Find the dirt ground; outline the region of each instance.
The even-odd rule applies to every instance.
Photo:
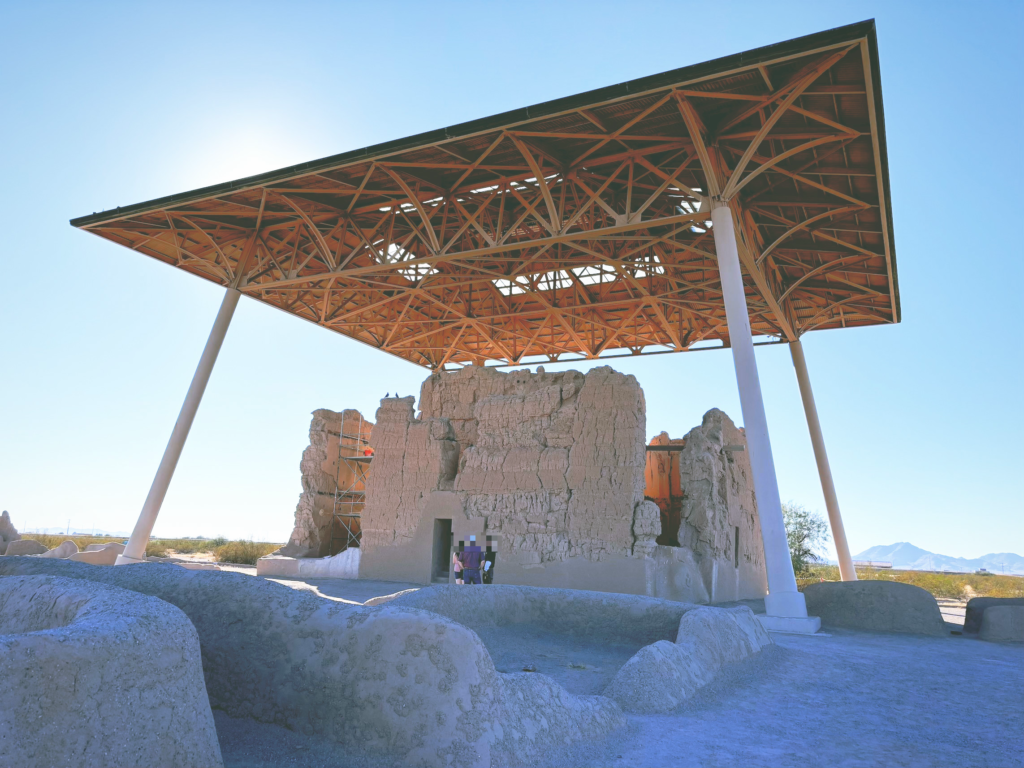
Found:
[[[589,642],[582,638],[567,639],[564,635],[555,634],[536,624],[522,624],[510,626],[476,629],[477,633],[488,649],[498,672],[506,673],[532,671],[549,676],[572,694],[594,695],[601,694],[624,663],[641,648],[641,644],[621,643],[612,644]]]
[[[1024,647],[986,643],[973,636],[929,637],[830,630],[814,637],[773,634],[777,646],[750,660],[730,666],[711,684],[680,708],[662,716],[628,716],[629,726],[602,739],[549,753],[539,766],[800,766],[1024,766]],[[597,693],[635,649],[628,647],[598,647],[554,635],[538,626],[524,625],[513,629],[484,630],[480,634],[500,671],[518,671],[531,664],[575,693]],[[376,766],[388,763],[317,737],[308,737],[274,726],[215,714],[225,766]],[[317,585],[281,581],[297,588],[313,588],[338,600],[398,592],[410,585],[387,582],[322,583],[319,579]],[[945,620],[956,623],[952,611]]]
[[[944,620],[949,624],[955,624],[962,627],[965,620],[966,604],[966,600],[956,600],[941,598],[936,598]]]

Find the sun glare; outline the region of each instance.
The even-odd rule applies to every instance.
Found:
[[[300,135],[292,135],[280,128],[263,125],[250,125],[242,127],[233,124],[229,130],[208,134],[197,140],[189,151],[183,153],[184,162],[180,168],[183,188],[194,188],[222,183],[275,170],[302,162],[317,154],[316,149],[311,149]]]

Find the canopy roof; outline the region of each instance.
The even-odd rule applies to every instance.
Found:
[[[642,79],[244,179],[76,219],[71,224],[430,369],[487,360],[506,365],[542,360],[569,360],[678,351],[729,344],[710,221],[710,199],[728,199],[734,215],[754,335],[790,341],[807,331],[898,322],[900,313],[874,21],[868,21]]]

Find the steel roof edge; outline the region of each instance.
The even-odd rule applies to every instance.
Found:
[[[806,50],[864,38],[868,39],[871,52],[871,62],[876,78],[878,61],[874,19],[870,19],[735,54],[589,91],[422,133],[235,180],[71,219],[71,226],[82,228],[199,199],[240,191],[355,162],[464,137],[514,123],[535,119],[658,89],[683,81],[699,80],[741,67],[750,67],[768,60],[788,57]],[[888,176],[884,153],[884,129],[881,117],[881,84],[876,89],[880,146],[883,152],[884,184],[888,206]]]
[[[895,302],[894,323],[900,323],[902,315],[895,248],[895,242],[888,163],[887,147],[879,56],[875,26],[872,19],[867,39],[873,85],[880,164],[881,169],[889,247],[889,258],[891,263],[892,287]]]

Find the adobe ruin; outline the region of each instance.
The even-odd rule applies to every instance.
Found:
[[[314,412],[309,432],[310,444],[303,452],[300,464],[302,491],[295,513],[295,526],[287,544],[279,554],[295,557],[325,557],[337,554],[359,539],[359,518],[362,512],[368,462],[362,452],[363,446],[369,446],[373,423],[365,420],[357,410],[347,409],[340,412],[319,409]]]
[[[417,415],[415,397],[384,398],[372,424],[355,411],[315,411],[302,466],[303,484],[293,535],[277,556],[325,558],[353,548],[344,555],[361,578],[428,583],[449,582],[452,547],[474,535],[499,553],[494,583],[571,588],[638,594],[692,602],[712,602],[764,596],[766,589],[763,550],[743,430],[716,408],[680,441],[661,434],[646,447],[646,411],[643,391],[635,378],[602,366],[586,372],[511,371],[469,366],[456,372],[434,373],[422,384]],[[357,539],[341,545],[337,507],[343,489],[355,487]],[[370,445],[374,456],[353,473],[349,456],[359,457]]]

